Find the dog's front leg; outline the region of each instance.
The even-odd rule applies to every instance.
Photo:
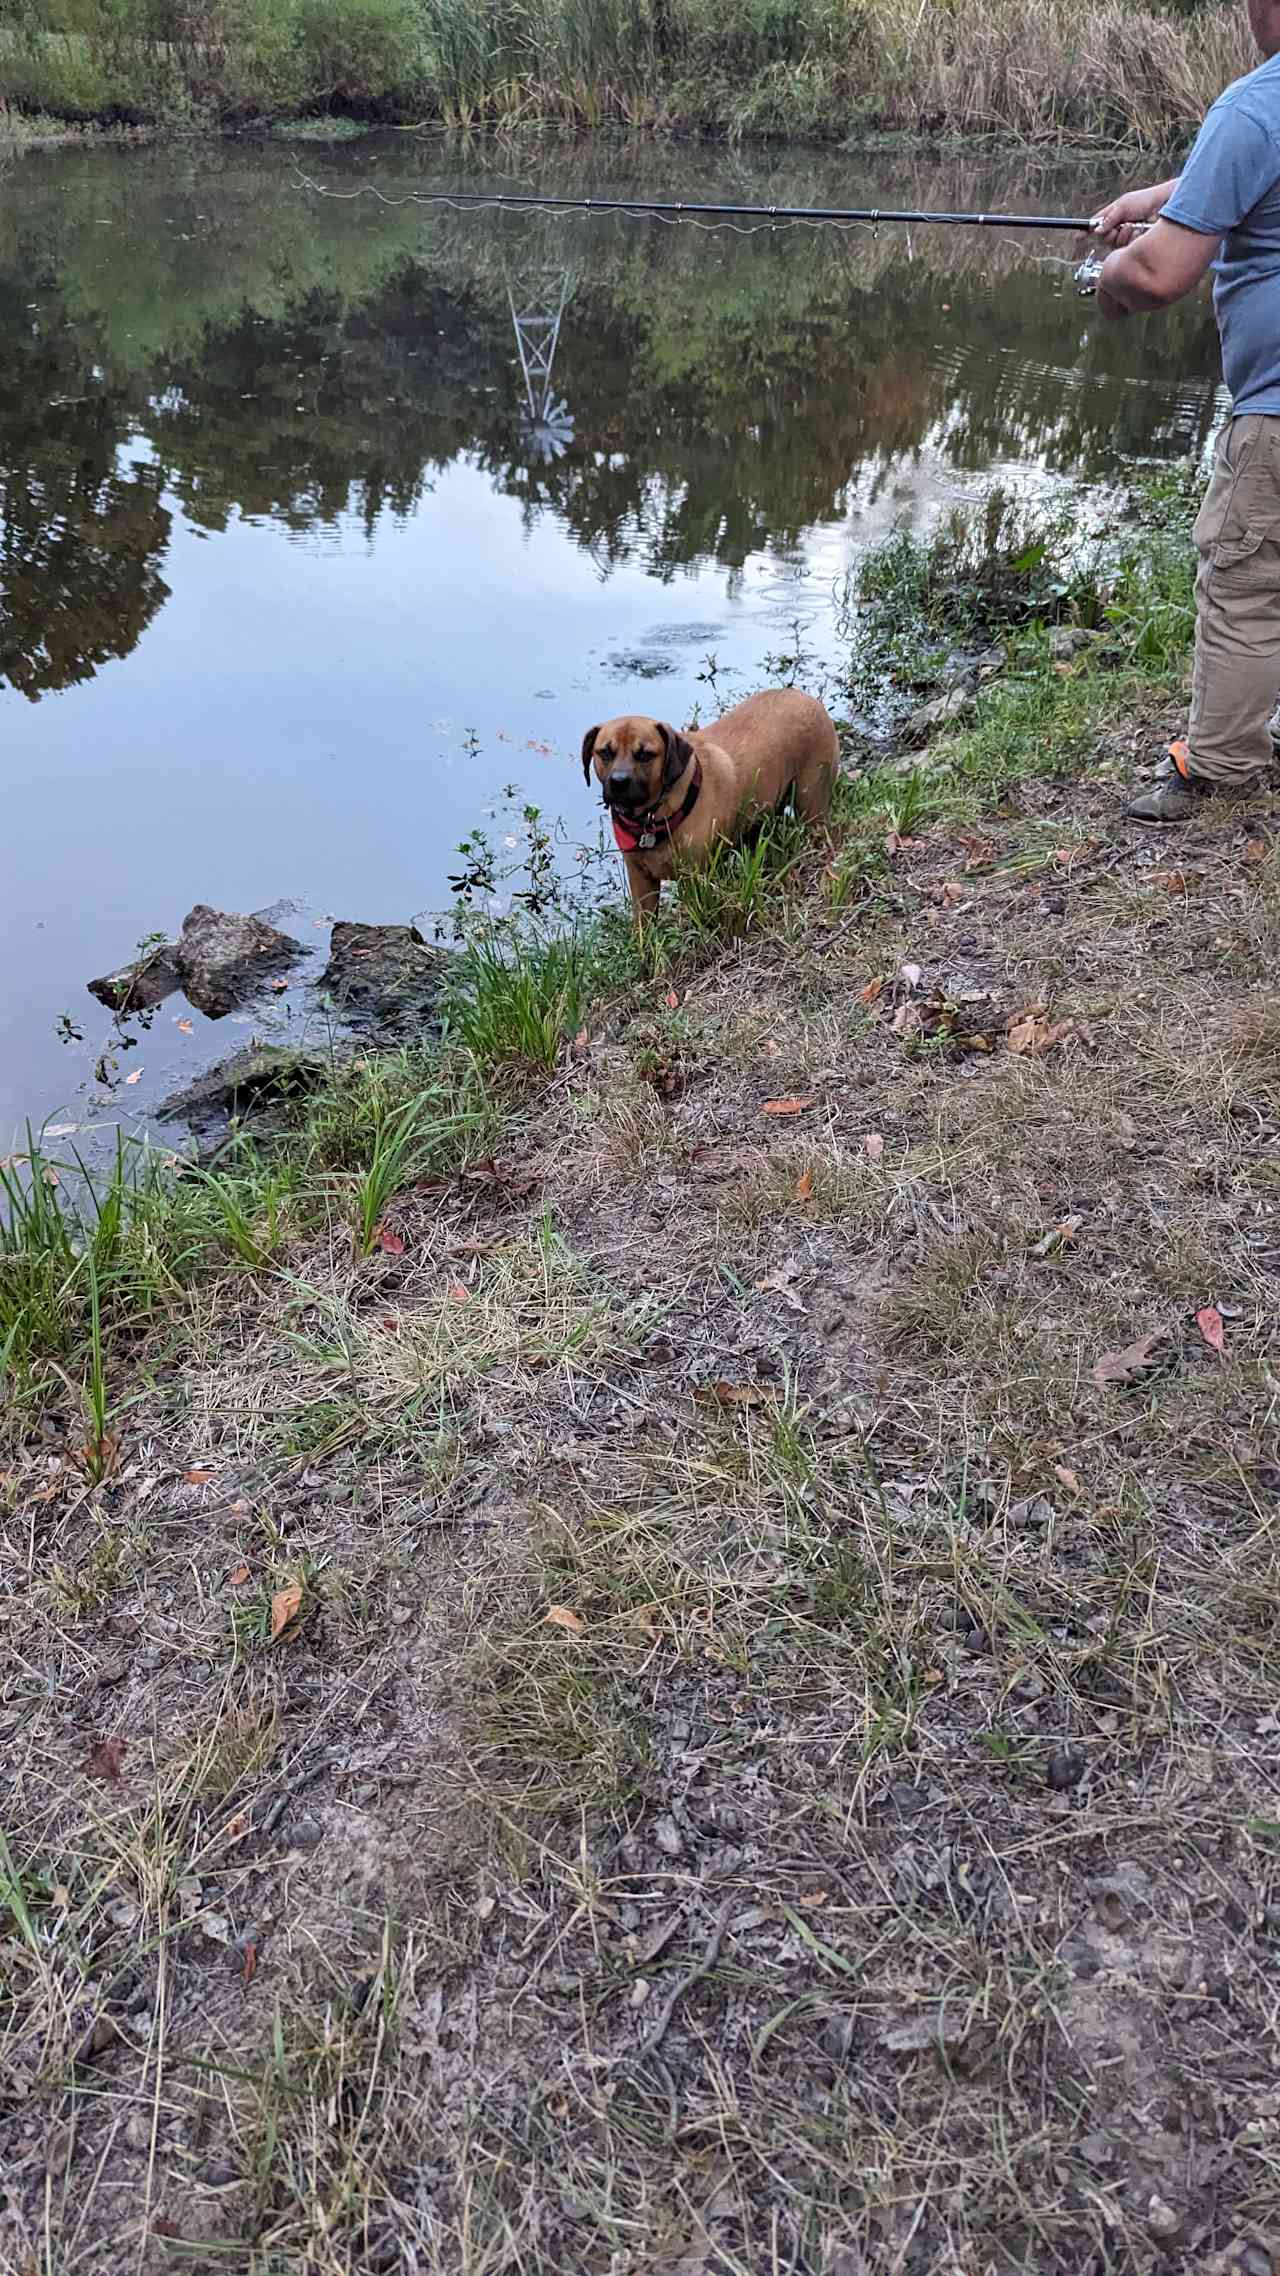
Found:
[[[649,876],[631,856],[625,856],[625,866],[637,931],[643,931],[645,920],[657,914],[660,900],[661,884]]]

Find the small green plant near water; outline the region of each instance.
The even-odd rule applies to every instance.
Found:
[[[704,863],[677,870],[678,925],[699,948],[738,938],[760,928],[769,912],[775,913],[784,885],[811,846],[805,826],[791,812],[781,812],[763,817],[739,843],[717,843]]]
[[[372,1131],[369,1157],[358,1175],[356,1185],[357,1239],[359,1256],[366,1257],[372,1252],[387,1202],[414,1177],[424,1173],[444,1137],[468,1125],[470,1116],[441,1114],[439,1097],[431,1094],[411,1101],[397,1111],[379,1117]]]
[[[513,1062],[536,1068],[552,1067],[563,1043],[579,1031],[588,998],[594,957],[585,931],[575,928],[562,936],[552,935],[475,939],[464,952],[445,1007],[449,1033],[483,1066]]]

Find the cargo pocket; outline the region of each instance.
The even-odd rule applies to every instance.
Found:
[[[1228,538],[1222,537],[1211,540],[1203,549],[1208,552],[1215,568],[1225,570],[1238,567],[1250,561],[1257,554],[1267,533],[1260,530],[1248,530]]]

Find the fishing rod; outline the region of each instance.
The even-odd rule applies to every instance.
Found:
[[[884,224],[962,226],[1089,233],[1093,224],[1090,217],[901,209],[805,207],[774,205],[711,203],[640,198],[565,197],[548,193],[411,191],[399,197],[389,196],[374,184],[363,184],[349,191],[336,191],[302,176],[307,187],[329,197],[351,199],[369,194],[386,204],[421,203],[463,208],[529,209],[660,216],[693,221],[743,219],[769,224],[845,225],[858,224],[874,227]]]

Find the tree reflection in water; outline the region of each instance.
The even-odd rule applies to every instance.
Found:
[[[961,474],[1021,460],[1068,476],[1111,477],[1133,459],[1201,449],[1215,417],[1217,353],[1207,306],[1183,307],[1150,331],[1104,334],[1069,290],[1069,264],[1039,266],[1023,245],[822,234],[706,235],[588,217],[574,223],[332,203],[304,196],[270,150],[211,155],[79,153],[28,161],[0,226],[0,677],[33,701],[130,652],[169,593],[161,574],[174,507],[199,530],[222,531],[234,514],[306,531],[354,512],[372,535],[383,515],[410,516],[437,474],[464,455],[533,516],[549,508],[603,567],[632,558],[661,579],[704,559],[731,569],[844,514],[928,448]],[[574,285],[555,343],[555,397],[573,408],[560,451],[534,450],[512,328],[511,277],[569,265]],[[812,196],[812,166],[789,178],[774,165],[770,194]],[[935,174],[914,195],[963,201],[969,183]],[[856,195],[856,177],[844,167],[840,203]]]

